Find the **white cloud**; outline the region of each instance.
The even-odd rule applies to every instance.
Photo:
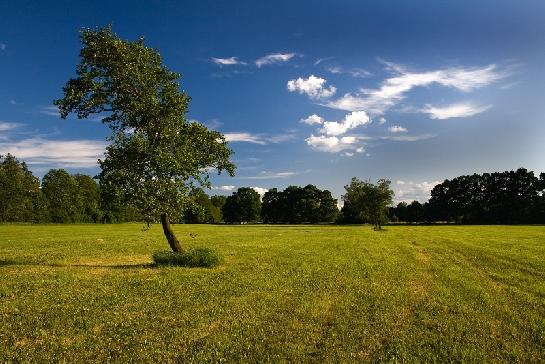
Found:
[[[11,99],[10,101],[9,99],[9,104],[12,105],[16,105],[17,103],[15,100]]]
[[[339,66],[331,66],[333,67],[328,67],[327,69],[330,73],[335,74],[341,74],[345,71]]]
[[[467,117],[475,115],[483,112],[491,108],[491,105],[487,105],[483,106],[477,105],[470,103],[459,103],[440,107],[427,105],[420,111],[424,113],[429,114],[431,119],[437,119],[441,120],[451,118]]]
[[[287,62],[291,60],[296,54],[294,53],[276,53],[274,54],[270,54],[262,57],[256,60],[255,63],[257,66],[259,68],[265,65],[277,63]]]
[[[357,127],[369,124],[371,120],[365,111],[358,111],[347,114],[343,120],[339,122],[333,121],[327,121],[323,123],[323,127],[319,132],[327,135],[334,136],[345,134],[348,130],[353,129]]]
[[[313,114],[304,119],[301,119],[300,122],[310,125],[318,124],[322,124],[326,121],[325,120],[324,118],[317,115],[317,114]]]
[[[228,133],[222,133],[228,142],[244,142],[256,144],[263,145],[270,143],[276,144],[295,139],[295,134],[291,133],[281,134],[269,136],[261,134],[254,134],[247,132],[232,132]]]
[[[60,114],[58,108],[55,106],[46,106],[40,110],[40,113],[47,115],[52,116],[60,117]]]
[[[405,133],[409,131],[404,127],[398,125],[394,125],[389,127],[388,130],[393,133]]]
[[[333,74],[348,74],[356,78],[363,78],[370,77],[372,74],[368,71],[362,68],[354,68],[347,70],[340,66],[330,66],[332,67],[327,67],[326,70]]]
[[[360,78],[364,78],[372,76],[372,73],[364,69],[360,68],[354,68],[349,71],[348,71],[353,77]]]
[[[22,125],[20,123],[6,122],[0,121],[0,131],[8,131],[16,128]]]
[[[274,144],[280,143],[291,140],[295,139],[295,135],[291,133],[289,134],[284,134],[274,135],[266,138],[266,142],[267,141]]]
[[[316,66],[325,61],[330,60],[335,58],[333,57],[326,57],[324,58],[320,58],[315,61],[314,64]]]
[[[259,187],[255,186],[257,187],[249,187],[255,190],[260,196],[260,197],[264,197],[263,196],[267,191],[268,193],[268,189],[261,187]]]
[[[416,200],[420,202],[425,202],[430,199],[431,191],[437,184],[442,183],[439,181],[431,181],[429,182],[425,181],[416,183],[414,182],[397,181],[397,185],[402,187],[394,187],[395,199],[397,203],[402,201],[409,202]]]
[[[355,144],[359,141],[356,137],[348,136],[339,138],[335,136],[326,136],[322,135],[316,136],[312,135],[305,140],[308,145],[318,150],[325,152],[333,153],[337,153],[343,151],[354,151],[362,147]]]
[[[0,51],[5,51],[7,47],[8,46],[4,43],[0,43]]]
[[[211,60],[216,64],[221,66],[228,65],[245,65],[248,64],[242,61],[238,60],[238,57],[220,58],[212,57]]]
[[[288,171],[278,172],[263,171],[258,174],[259,175],[253,176],[244,176],[236,177],[234,178],[245,179],[257,180],[266,179],[271,179],[288,178],[300,174],[297,172],[292,172]]]
[[[413,142],[431,139],[437,136],[436,134],[423,134],[419,135],[404,135],[386,136],[380,137],[377,139],[388,140],[403,142]]]
[[[494,64],[479,68],[450,68],[438,70],[419,72],[410,72],[403,66],[390,63],[386,63],[388,69],[396,74],[392,77],[388,78],[382,82],[378,89],[362,89],[356,94],[347,93],[340,98],[330,101],[324,105],[336,109],[351,111],[365,110],[373,114],[382,114],[406,97],[406,93],[416,87],[424,87],[436,84],[457,89],[464,92],[469,92],[473,90],[490,84],[506,77],[511,73],[500,69]]]
[[[106,145],[105,142],[93,140],[50,140],[39,138],[31,138],[25,140],[0,142],[0,154],[5,154],[10,153],[30,164],[37,165],[47,165],[53,167],[95,167],[99,158],[103,157]]]
[[[385,124],[386,123],[386,119],[384,117],[380,117],[378,121],[378,124],[381,125]]]
[[[336,91],[336,89],[333,85],[326,89],[325,85],[327,82],[325,79],[311,75],[307,79],[299,78],[288,81],[287,85],[287,89],[291,92],[298,92],[301,94],[306,94],[312,99],[323,99],[328,98],[334,95]]]
[[[214,186],[211,188],[212,190],[227,191],[231,191],[235,189],[235,186],[231,185],[223,185],[221,186]]]
[[[263,145],[267,142],[263,140],[261,136],[245,132],[234,132],[232,133],[225,133],[223,134],[225,138],[228,142],[245,142]]]

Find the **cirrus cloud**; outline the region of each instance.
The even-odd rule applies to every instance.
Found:
[[[393,125],[395,126],[391,126],[387,129],[392,133],[405,133],[409,131],[404,127],[397,125]]]
[[[507,69],[501,70],[495,63],[484,67],[472,67],[468,68],[458,67],[419,72],[408,71],[404,66],[384,61],[389,71],[393,72],[394,76],[386,79],[381,83],[379,88],[373,89],[361,89],[356,93],[346,93],[340,98],[329,101],[323,105],[331,108],[349,111],[355,111],[364,110],[372,114],[381,115],[405,98],[407,93],[415,87],[425,87],[435,84],[456,89],[463,92],[469,92],[505,78],[512,73]]]
[[[212,57],[211,60],[214,63],[221,66],[232,65],[247,65],[247,63],[242,61],[238,60],[238,57],[220,58]]]
[[[273,54],[269,54],[258,59],[255,62],[258,68],[261,68],[262,66],[271,64],[288,62],[289,61],[294,57],[295,57],[296,53],[275,53]]]
[[[472,103],[467,102],[465,103],[461,103],[453,104],[441,107],[429,105],[428,103],[424,108],[420,111],[429,115],[431,119],[438,119],[440,120],[452,118],[469,117],[483,112],[491,108],[491,105],[476,105]]]

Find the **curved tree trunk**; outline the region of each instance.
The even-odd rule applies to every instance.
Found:
[[[164,234],[171,248],[174,252],[180,252],[183,250],[180,243],[176,237],[171,227],[170,222],[168,215],[168,214],[164,213],[162,214],[161,215],[161,222],[163,229]]]

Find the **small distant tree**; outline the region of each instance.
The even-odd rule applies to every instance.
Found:
[[[362,181],[354,177],[349,184],[345,186],[346,193],[342,197],[343,201],[350,206],[350,213],[357,214],[357,218],[374,225],[374,230],[381,230],[382,226],[387,220],[388,208],[392,203],[394,193],[390,188],[390,181],[385,179],[379,180],[376,185],[368,181]]]
[[[261,197],[253,188],[243,187],[240,188],[230,196],[227,197],[225,204],[223,207],[223,216],[225,221],[233,223],[234,222],[242,223],[247,222],[255,222],[259,221],[261,209]]]
[[[101,171],[99,178],[101,187],[111,198],[136,207],[149,224],[160,218],[166,239],[174,253],[183,250],[170,225],[170,216],[180,216],[189,202],[189,193],[195,184],[210,188],[208,170],[226,171],[233,176],[235,168],[229,159],[232,153],[223,135],[216,131],[209,130],[200,123],[188,121],[185,116],[190,98],[186,93],[179,90],[179,74],[169,70],[163,65],[159,52],[145,46],[143,38],[136,41],[122,40],[108,27],[94,30],[85,29],[81,33],[82,48],[80,52],[80,61],[76,68],[76,77],[69,80],[63,89],[64,97],[54,102],[64,119],[71,113],[76,113],[79,118],[86,118],[92,114],[98,114],[112,130],[111,143],[107,148],[104,160],[99,160]]]

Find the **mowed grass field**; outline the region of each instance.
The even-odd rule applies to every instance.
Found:
[[[391,226],[382,232],[375,232],[368,226],[234,226],[176,225],[175,230],[186,247],[206,246],[217,250],[225,257],[221,266],[211,269],[150,266],[152,252],[168,248],[159,224],[144,232],[140,224],[114,225],[0,225],[0,361],[133,362],[260,362],[264,361],[327,362],[541,362],[545,359],[545,227],[491,226]]]

